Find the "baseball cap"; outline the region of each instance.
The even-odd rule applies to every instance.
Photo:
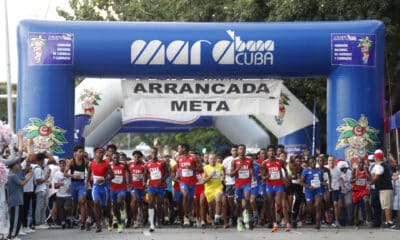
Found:
[[[383,159],[383,151],[379,149],[377,149],[374,153],[374,158]]]

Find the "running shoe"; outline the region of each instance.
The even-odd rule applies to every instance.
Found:
[[[275,225],[273,226],[271,231],[273,232],[277,232],[279,228],[278,229],[278,225]]]
[[[155,228],[155,227],[152,223],[149,228],[150,233],[151,232],[154,232]]]
[[[124,232],[123,231],[123,224],[118,224],[118,228],[117,232],[120,233]]]
[[[237,225],[237,230],[240,232],[244,231],[243,230],[243,224],[241,220],[238,220]]]
[[[286,226],[285,231],[287,232],[291,231],[291,227],[290,223],[287,223]]]
[[[190,226],[190,221],[188,217],[184,217],[184,221],[183,225],[186,226]]]
[[[247,210],[244,210],[243,213],[243,221],[244,223],[248,223],[249,221],[249,214]]]
[[[111,225],[108,226],[108,231],[111,232],[113,231],[113,226]]]

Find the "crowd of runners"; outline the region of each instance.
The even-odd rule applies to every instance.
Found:
[[[182,144],[169,155],[159,155],[158,146],[151,147],[150,155],[146,156],[139,150],[133,150],[131,156],[119,152],[116,146],[111,144],[104,148],[99,147],[94,149],[94,158],[90,160],[83,146],[75,145],[72,158],[59,159],[48,153],[34,153],[30,146],[19,146],[20,153],[25,150],[27,154],[8,165],[10,169],[9,180],[9,203],[11,211],[10,238],[19,234],[23,235],[58,224],[63,228],[78,228],[83,231],[116,231],[120,233],[126,228],[147,228],[151,231],[170,225],[201,228],[227,228],[236,227],[239,232],[256,227],[263,227],[273,232],[288,231],[306,224],[311,225],[318,229],[322,227],[340,227],[344,225],[395,228],[399,227],[393,221],[392,212],[399,210],[397,194],[398,183],[397,162],[391,157],[385,160],[384,153],[377,149],[373,155],[355,159],[353,164],[330,155],[319,154],[316,158],[307,154],[287,156],[283,145],[262,147],[257,154],[246,154],[246,145],[233,145],[227,153],[198,154],[190,150],[189,145]],[[23,203],[18,203],[10,186],[14,183],[23,187]]]

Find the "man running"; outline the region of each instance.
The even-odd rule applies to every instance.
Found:
[[[71,179],[71,185],[70,187],[73,204],[73,208],[75,211],[78,207],[80,214],[80,229],[83,230],[85,229],[85,221],[87,216],[86,201],[86,194],[85,181],[86,167],[89,163],[84,160],[84,148],[80,145],[76,145],[73,150],[74,152],[74,158],[68,162],[64,172],[64,176]]]
[[[189,144],[181,144],[178,148],[179,156],[177,160],[178,164],[178,170],[174,180],[179,181],[182,194],[182,204],[184,216],[184,221],[183,225],[186,227],[190,225],[189,215],[190,211],[190,206],[192,206],[193,199],[195,190],[195,186],[197,181],[196,174],[196,169],[197,165],[195,156],[189,153]]]
[[[357,162],[357,168],[353,169],[351,174],[352,192],[352,201],[354,205],[354,225],[357,229],[359,226],[359,204],[361,200],[364,200],[365,206],[366,223],[369,224],[370,218],[370,204],[369,200],[370,196],[370,191],[366,185],[371,181],[371,176],[369,172],[364,163],[364,159],[358,157]]]
[[[275,148],[272,144],[267,147],[267,153],[268,159],[264,161],[262,168],[263,176],[266,180],[266,193],[269,206],[270,220],[272,220],[273,225],[272,232],[278,231],[278,225],[276,219],[276,215],[281,209],[285,191],[284,186],[285,177],[284,176],[284,170],[281,164],[281,160],[276,159],[275,154]],[[286,231],[291,231],[291,226],[289,220],[288,212],[283,210],[283,214],[286,222]]]
[[[156,223],[159,228],[162,219],[163,209],[163,199],[165,194],[166,188],[166,180],[169,175],[169,166],[166,165],[166,163],[158,159],[158,150],[155,146],[151,150],[150,159],[145,166],[145,182],[149,181],[147,186],[148,200],[149,207],[148,212],[148,220],[150,224],[150,232],[153,232],[155,228],[154,224],[155,208],[156,204]]]
[[[128,165],[124,162],[120,160],[120,154],[117,152],[112,155],[112,161],[110,165],[114,175],[114,177],[111,181],[110,188],[110,196],[112,201],[113,207],[113,215],[117,218],[118,224],[118,228],[117,232],[122,234],[124,224],[123,223],[126,215],[125,212],[125,201],[127,185],[127,173],[129,173]]]
[[[102,230],[101,224],[102,224],[102,211],[107,209],[103,208],[107,205],[108,199],[108,191],[106,182],[114,177],[112,170],[107,160],[103,160],[104,152],[103,148],[98,147],[94,149],[95,159],[91,163],[88,172],[88,176],[86,184],[90,186],[90,181],[93,180],[92,195],[94,210],[95,217],[96,221],[96,232],[101,232]]]
[[[138,228],[141,220],[138,216],[138,212],[143,212],[143,202],[145,194],[144,185],[144,173],[145,165],[143,161],[143,156],[142,151],[136,150],[132,152],[133,160],[129,161],[129,169],[131,176],[131,183],[132,187],[131,196],[131,203],[132,219],[134,222],[134,228]]]
[[[237,211],[238,215],[237,226],[238,231],[243,231],[243,226],[242,219],[246,226],[246,227],[250,227],[249,225],[250,201],[251,183],[253,176],[252,159],[245,156],[246,152],[246,146],[242,143],[238,148],[238,157],[232,161],[231,171],[230,175],[231,177],[235,176],[235,195],[237,202]],[[241,210],[244,208],[244,211]]]

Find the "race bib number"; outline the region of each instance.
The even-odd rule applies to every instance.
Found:
[[[366,184],[366,179],[357,179],[356,181],[356,185],[359,186],[365,186]]]
[[[291,182],[294,184],[300,184],[300,180],[298,179],[293,179]]]
[[[214,170],[213,173],[214,174],[212,178],[216,179],[214,178],[220,178],[221,175],[219,170]]]
[[[321,181],[318,179],[312,179],[311,182],[311,186],[315,188],[317,188],[321,187]]]
[[[143,178],[143,174],[134,174],[133,176],[132,174],[133,181],[141,181]]]
[[[250,176],[249,170],[247,169],[243,170],[239,170],[238,177],[238,178],[243,179],[249,178]]]
[[[192,177],[193,175],[193,170],[189,169],[182,169],[182,176],[185,177]]]
[[[118,184],[122,184],[123,182],[123,176],[114,176],[114,178],[112,180],[113,183]]]
[[[84,179],[85,173],[82,171],[74,171],[74,175],[80,176],[79,177],[79,179]]]
[[[93,174],[93,179],[94,183],[97,183],[99,181],[104,182],[105,178],[104,180],[104,177],[100,176],[94,176]]]
[[[150,174],[151,181],[152,180],[160,180],[161,178],[161,171],[160,173],[159,169],[155,169],[157,170],[152,170]]]
[[[270,180],[276,180],[280,179],[280,175],[279,171],[271,171],[270,174]]]

